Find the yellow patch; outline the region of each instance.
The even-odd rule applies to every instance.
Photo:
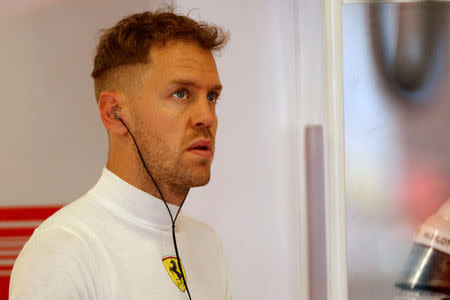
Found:
[[[180,270],[178,263],[177,258],[173,256],[168,256],[161,259],[163,263],[165,268],[173,282],[175,283],[180,290],[184,292],[186,288]],[[184,278],[187,280],[185,271],[180,259],[181,268],[183,271]]]

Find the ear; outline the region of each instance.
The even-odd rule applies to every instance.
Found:
[[[110,91],[103,91],[100,95],[98,103],[98,107],[101,119],[105,127],[110,134],[121,135],[126,135],[127,131],[121,121],[116,118],[115,114],[118,108],[121,110],[120,114],[122,119],[124,119],[124,115],[126,115],[124,107],[124,96],[119,93],[114,92]]]

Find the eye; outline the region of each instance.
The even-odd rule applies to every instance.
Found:
[[[218,98],[218,94],[214,92],[210,92],[212,93],[208,93],[207,97],[208,101],[212,101],[217,102]]]
[[[176,97],[180,99],[185,99],[187,97],[187,93],[186,90],[182,89],[180,89],[176,91],[172,96]]]

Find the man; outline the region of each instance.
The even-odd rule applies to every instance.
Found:
[[[98,46],[92,73],[100,116],[109,136],[109,150],[107,162],[99,181],[86,195],[57,212],[37,228],[17,259],[11,276],[10,299],[206,299],[230,299],[230,281],[221,245],[214,231],[204,224],[186,216],[177,214],[190,188],[207,184],[210,178],[210,167],[214,153],[215,137],[218,122],[215,107],[222,88],[212,53],[224,46],[229,37],[219,28],[171,13],[159,12],[146,12],[126,17],[104,33]]]

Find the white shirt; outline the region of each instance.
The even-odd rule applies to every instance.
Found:
[[[10,300],[71,299],[122,299],[133,300],[137,299],[174,300],[188,299],[187,292],[178,287],[175,282],[180,274],[179,270],[174,270],[175,262],[170,262],[171,258],[164,259],[175,255],[172,237],[171,220],[163,201],[132,186],[104,167],[100,181],[85,195],[57,212],[39,226],[25,245],[17,259],[11,275]],[[192,300],[212,300],[231,299],[230,280],[221,244],[215,232],[207,225],[180,213],[176,222],[176,235],[178,248]],[[179,207],[168,204],[174,218]],[[168,264],[167,270],[162,260]]]

